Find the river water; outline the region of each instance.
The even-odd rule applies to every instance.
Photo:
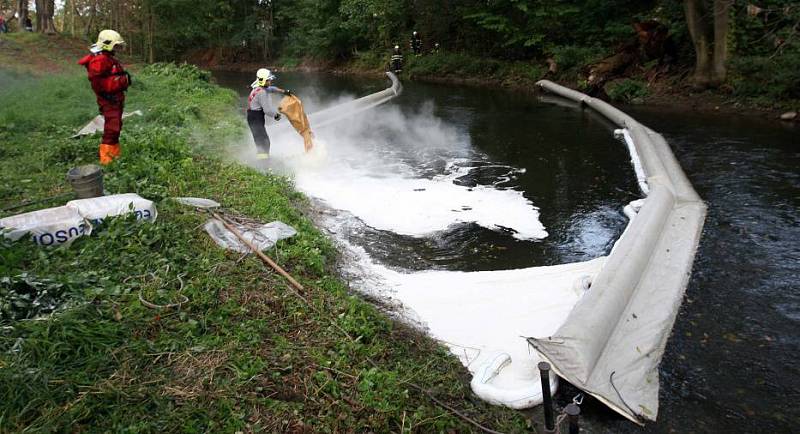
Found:
[[[588,111],[541,101],[535,96],[501,90],[406,82],[403,95],[370,113],[336,127],[335,136],[346,137],[348,152],[328,149],[343,176],[323,179],[298,179],[298,187],[319,196],[329,207],[353,212],[338,213],[335,232],[372,262],[402,273],[423,270],[473,271],[508,270],[589,260],[607,254],[627,223],[621,207],[640,196],[625,145],[612,138],[613,125]],[[709,213],[687,293],[661,366],[661,404],[658,422],[646,425],[644,432],[790,432],[799,424],[800,368],[800,290],[796,282],[800,269],[800,216],[800,156],[796,128],[758,120],[638,107],[623,107],[630,115],[665,135],[699,194],[709,203]],[[387,88],[389,81],[315,74],[281,73],[276,85],[293,90],[303,99],[309,112]],[[586,432],[638,432],[642,430],[589,398],[582,407]],[[427,198],[446,202],[447,214],[408,215],[408,201]],[[251,74],[214,73],[219,83],[246,95]],[[563,383],[557,400],[564,405],[577,390]],[[273,152],[280,159],[283,144],[274,137]],[[356,172],[363,186],[345,182]],[[396,194],[402,190],[418,192],[418,197]],[[362,204],[381,202],[369,210]]]

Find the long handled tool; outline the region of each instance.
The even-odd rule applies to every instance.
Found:
[[[213,209],[221,206],[218,202],[208,199],[192,197],[176,197],[175,201],[184,205],[195,207],[197,209],[207,211],[213,217],[218,220],[232,233],[252,251],[258,255],[260,259],[271,267],[290,282],[292,286],[301,291],[305,292],[305,288],[298,282],[287,272],[270,258],[266,255],[256,246],[244,237],[240,231],[226,218],[217,213]]]
[[[291,283],[293,287],[301,291],[305,291],[304,287],[290,275],[261,251],[252,243],[243,237],[240,231],[226,219],[211,209],[220,206],[216,202],[204,199],[190,198],[175,198],[178,202],[208,211],[212,216],[222,222],[224,226],[261,258],[261,260],[277,271]],[[459,417],[485,432],[492,434],[503,434],[499,432],[486,427],[476,421],[436,398],[431,392],[416,384],[408,381],[402,382],[409,385],[413,388],[423,393],[427,396],[435,403],[451,413]],[[322,316],[328,317],[330,323],[352,342],[356,341],[351,335],[338,324],[335,317],[328,312],[324,312],[314,305],[299,292],[293,291],[298,297],[306,303],[309,307]],[[377,368],[378,364],[368,356],[366,359],[372,366]]]
[[[245,238],[238,229],[225,218],[208,208],[209,213],[215,218],[223,223],[223,225],[241,241],[245,244],[266,263],[286,279],[297,289],[301,291],[305,291],[305,288],[298,282],[287,272],[259,249],[251,242]]]

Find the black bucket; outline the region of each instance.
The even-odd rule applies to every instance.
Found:
[[[103,173],[101,167],[97,165],[91,164],[76,167],[69,170],[66,177],[68,181],[74,189],[78,199],[82,199],[103,196]]]

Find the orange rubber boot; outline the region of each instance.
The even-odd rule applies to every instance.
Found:
[[[101,165],[106,165],[111,163],[115,158],[119,157],[120,153],[120,144],[101,144],[99,148],[99,157]]]

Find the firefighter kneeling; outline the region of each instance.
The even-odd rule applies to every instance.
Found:
[[[119,138],[122,126],[122,119],[125,97],[125,92],[131,84],[131,77],[123,68],[121,64],[115,57],[115,48],[126,44],[117,31],[109,30],[104,30],[99,33],[97,43],[90,47],[91,54],[82,58],[78,63],[86,67],[89,81],[96,96],[100,112],[103,116],[105,121],[102,142],[99,148],[99,158],[101,164],[106,165],[120,155]]]

